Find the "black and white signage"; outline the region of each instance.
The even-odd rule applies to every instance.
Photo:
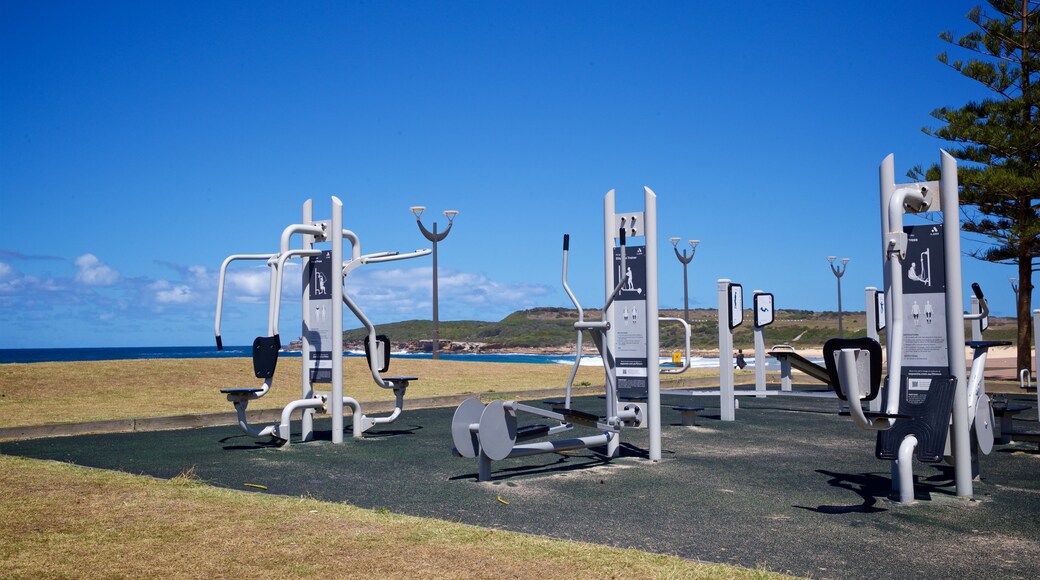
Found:
[[[754,326],[761,328],[772,324],[774,320],[774,296],[770,293],[757,293],[753,295],[754,309]]]
[[[646,250],[645,246],[626,246],[625,251],[625,272],[621,270],[620,248],[614,247],[614,283],[628,276],[614,303],[612,327],[615,338],[615,354],[617,385],[619,398],[646,397],[648,393],[647,313]]]
[[[729,327],[731,330],[740,326],[743,322],[743,300],[742,285],[733,283],[729,287]]]
[[[874,303],[875,325],[876,331],[880,332],[885,329],[886,323],[885,298],[884,292],[875,292],[874,297]]]
[[[903,295],[903,346],[902,367],[903,379],[907,384],[907,400],[925,396],[933,380],[946,378],[949,373],[949,363],[946,322],[945,262],[942,224],[928,224],[904,227],[908,242],[902,273]]]
[[[308,339],[308,351],[303,354],[308,371],[311,383],[332,383],[332,354],[336,344],[332,336],[332,295],[333,273],[331,251],[325,251],[319,256],[310,258],[303,272],[303,287],[308,288],[309,310],[304,324],[303,333]],[[337,346],[342,347],[342,338]]]

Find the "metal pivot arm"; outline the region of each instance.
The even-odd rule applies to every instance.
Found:
[[[238,260],[257,260],[268,261],[277,254],[234,254],[225,259],[221,266],[218,279],[218,285],[216,309],[215,322],[215,334],[217,347],[218,351],[223,349],[221,334],[222,305],[227,268],[231,262]]]
[[[568,284],[569,239],[569,234],[564,234],[563,244],[562,284],[565,291],[577,310],[578,314],[578,323],[584,323],[584,310]],[[583,333],[582,329],[575,327],[576,331],[576,349],[575,360],[566,383],[565,394],[565,408],[570,408],[571,404],[571,395],[574,380],[579,369],[583,351]]]
[[[973,292],[978,300],[980,312],[972,314],[964,314],[964,320],[981,320],[989,316],[988,302],[985,298],[980,286],[978,283],[972,283],[971,287]]]
[[[359,255],[344,263],[342,270],[342,275],[347,276],[354,270],[364,265],[416,258],[426,256],[432,253],[432,249],[420,249],[409,253],[389,252],[381,252],[365,255]]]
[[[431,253],[431,249],[421,249],[410,253],[402,254],[395,252],[383,252],[366,255],[344,262],[340,273],[345,277],[353,270],[365,264],[386,262],[421,257]],[[377,352],[377,336],[375,326],[356,303],[350,297],[344,290],[343,297],[343,302],[358,319],[366,329],[366,343],[373,353]],[[371,374],[376,384],[383,388],[392,388],[396,391],[407,387],[407,380],[400,380],[388,381],[383,379],[376,365],[376,357],[369,357],[368,361]]]
[[[867,375],[866,369],[870,366],[869,353],[865,350],[853,348],[844,348],[839,350],[834,354],[840,386],[849,402],[849,411],[854,423],[859,427],[866,430],[886,430],[891,428],[896,418],[906,418],[902,415],[870,413],[863,411],[860,401],[868,396],[862,389],[865,385],[861,385],[861,378]],[[889,397],[898,399],[898,395],[893,397],[890,393]]]

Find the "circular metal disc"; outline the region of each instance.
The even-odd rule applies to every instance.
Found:
[[[986,455],[990,454],[993,448],[994,442],[994,417],[993,412],[988,395],[983,394],[977,399],[975,414],[975,431],[980,451]]]
[[[481,449],[491,460],[498,460],[505,459],[512,450],[516,440],[517,428],[515,414],[504,407],[506,401],[496,400],[489,404],[484,410],[480,418],[479,435]]]
[[[469,458],[475,458],[479,452],[479,445],[477,434],[470,431],[470,424],[479,423],[484,407],[478,398],[471,398],[463,401],[457,409],[452,420],[452,430],[453,444],[461,456]]]

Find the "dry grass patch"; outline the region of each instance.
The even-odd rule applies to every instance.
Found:
[[[346,505],[213,488],[197,480],[189,471],[170,482],[37,460],[0,456],[0,512],[5,520],[0,537],[0,568],[6,578],[72,577],[85,578],[132,577],[282,577],[345,576],[403,578],[610,578],[623,576],[661,578],[774,578],[780,575],[722,565],[696,563],[672,557],[550,539],[414,517],[368,511]]]
[[[220,388],[258,386],[263,382],[253,377],[251,358],[225,359],[167,359],[15,364],[0,364],[0,427],[27,426],[55,423],[166,416],[199,413],[230,412],[234,409],[219,392]],[[553,388],[562,389],[570,369],[566,365],[471,362],[395,359],[388,375],[421,377],[409,387],[406,400],[438,396],[490,392],[497,393]],[[285,357],[279,360],[275,382],[269,395],[250,404],[250,409],[278,409],[300,396],[301,357]],[[362,358],[347,358],[344,365],[344,392],[362,402],[393,401],[393,393],[375,385]],[[575,384],[602,385],[602,368],[582,366]]]

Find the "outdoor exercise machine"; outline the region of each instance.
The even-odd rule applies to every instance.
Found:
[[[377,335],[372,323],[346,292],[345,284],[350,272],[364,265],[420,257],[430,254],[429,248],[409,253],[385,252],[362,255],[360,240],[354,232],[343,228],[343,203],[336,197],[331,197],[332,213],[328,220],[314,220],[312,199],[303,204],[302,223],[289,225],[281,233],[279,252],[266,254],[233,254],[223,261],[219,274],[215,326],[217,348],[222,350],[221,324],[223,296],[228,267],[232,262],[242,260],[264,261],[270,269],[270,282],[268,316],[268,334],[254,339],[252,354],[255,377],[263,380],[262,386],[220,389],[236,409],[239,425],[248,434],[255,437],[271,437],[289,445],[291,416],[297,411],[301,412],[301,442],[313,439],[313,417],[315,412],[331,414],[333,443],[343,443],[344,407],[350,407],[352,412],[352,437],[359,438],[374,425],[392,423],[401,414],[406,387],[417,377],[382,377],[389,367],[390,346],[388,337]],[[302,294],[302,359],[301,397],[283,408],[279,423],[261,427],[250,425],[246,411],[249,402],[265,396],[271,389],[281,347],[279,325],[282,285],[287,262],[295,258],[303,259]],[[371,417],[364,414],[358,401],[343,395],[343,305],[347,306],[367,330],[365,343],[366,359],[374,382],[380,387],[393,390],[396,399],[394,411],[389,416]],[[351,243],[350,257],[344,260],[343,241]],[[299,235],[302,247],[291,250],[291,239]],[[328,384],[332,391],[318,391],[315,386]],[[329,249],[315,248],[316,243],[329,243]]]
[[[587,321],[584,309],[570,287],[568,281],[569,235],[563,237],[562,286],[578,312],[578,321],[573,324],[576,334],[576,357],[565,386],[565,398],[548,410],[511,400],[498,400],[484,406],[478,398],[467,399],[457,408],[452,421],[453,453],[458,456],[478,459],[478,482],[491,479],[491,461],[578,449],[606,448],[603,454],[607,459],[619,456],[620,433],[624,427],[647,427],[649,439],[649,460],[661,460],[660,372],[682,372],[685,368],[660,370],[657,276],[657,239],[656,194],[649,188],[644,188],[644,212],[619,213],[615,212],[615,190],[608,191],[604,199],[604,241],[605,299],[601,321]],[[582,356],[584,331],[589,333],[603,361],[605,378],[605,415],[600,416],[572,408],[572,387]],[[575,438],[526,442],[571,431],[576,425],[598,430],[598,434]],[[551,425],[542,424],[518,426],[518,413],[553,421]],[[644,246],[629,246],[625,240],[643,236]],[[687,361],[689,357],[689,327],[670,317],[686,326]]]
[[[831,378],[825,366],[818,364],[796,352],[792,346],[784,344],[776,345],[768,353],[780,362],[780,392],[785,393],[793,393],[793,380],[792,371],[797,370],[831,387]],[[865,294],[867,336],[878,342],[880,333],[884,328],[884,294],[873,287],[867,287]],[[870,402],[870,411],[880,411],[881,398],[876,398]],[[798,393],[804,396],[813,396],[820,397],[825,395],[817,392]],[[764,389],[764,376],[760,384],[756,379],[756,388]],[[844,402],[839,402],[839,412],[844,412]],[[827,391],[826,396],[834,396],[833,391]]]
[[[774,295],[760,290],[753,291],[753,329],[755,352],[755,389],[739,389],[735,387],[734,370],[729,357],[733,350],[733,331],[744,323],[743,296],[742,286],[728,279],[719,279],[718,284],[718,330],[720,385],[719,390],[685,389],[669,389],[666,394],[685,396],[717,396],[720,400],[720,420],[733,422],[739,405],[737,397],[744,396],[761,397],[783,395],[799,397],[813,397],[834,398],[833,392],[793,391],[791,376],[792,366],[825,383],[830,381],[825,369],[800,355],[787,345],[778,345],[767,353],[781,361],[781,385],[779,390],[767,389],[765,370],[766,352],[764,330],[775,321]]]
[[[864,410],[861,402],[875,399],[882,390],[881,345],[873,338],[832,339],[825,344],[824,357],[836,395],[849,402],[850,417],[859,428],[878,431],[875,456],[892,461],[892,487],[902,503],[914,500],[911,458],[916,453],[920,461],[935,463],[945,460],[953,465],[956,495],[971,498],[978,464],[971,459],[980,451],[987,454],[993,445],[992,413],[982,380],[988,347],[1003,343],[964,340],[964,319],[983,319],[989,311],[979,286],[972,285],[980,306],[980,313],[964,316],[961,280],[959,198],[955,158],[941,151],[941,179],[937,182],[895,184],[893,155],[886,157],[880,168],[882,240],[884,270],[887,379],[883,411]],[[942,221],[910,226],[903,225],[904,213],[941,212]],[[966,378],[965,343],[975,350],[970,379]]]

